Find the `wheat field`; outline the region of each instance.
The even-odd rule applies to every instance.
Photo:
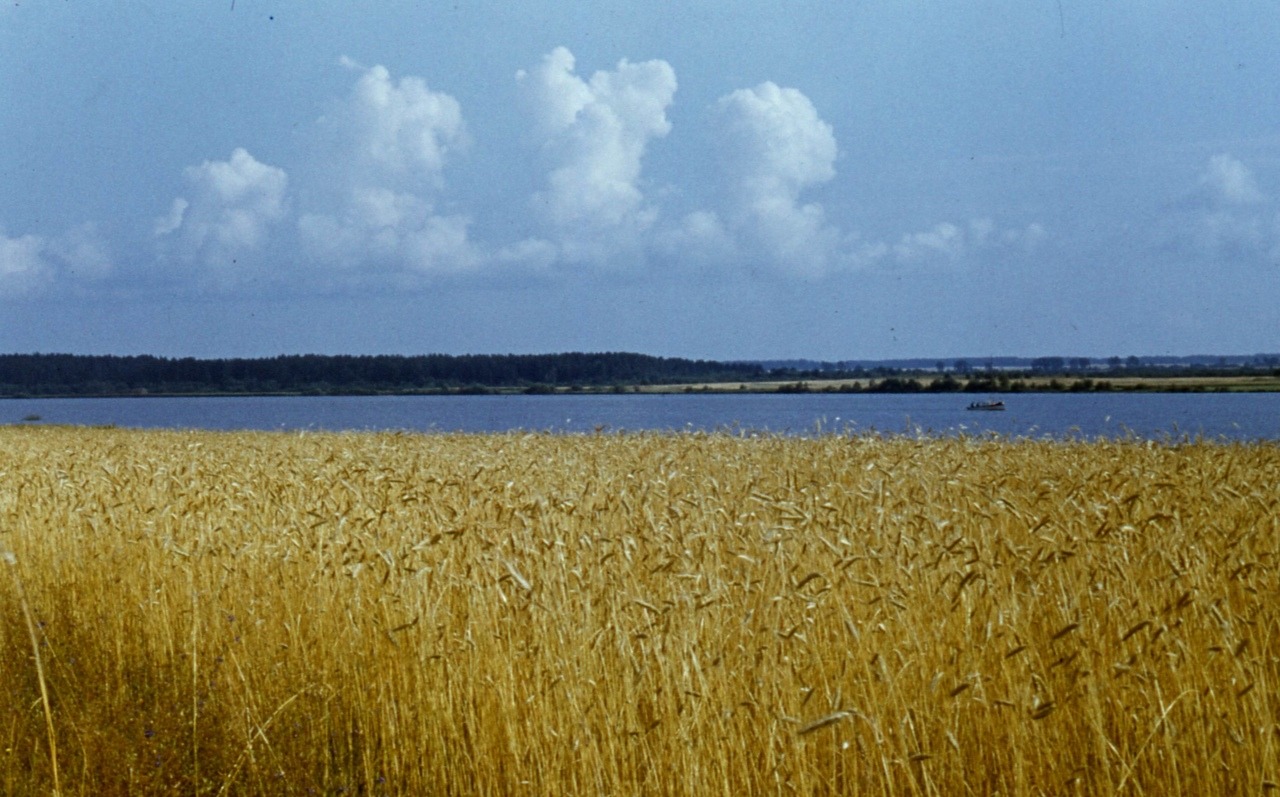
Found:
[[[460,435],[237,433],[0,427],[0,629],[0,791],[7,795],[290,794],[878,795],[1255,794],[1276,790],[1280,770],[1280,446],[1202,441],[1058,441],[820,435],[809,438],[720,434]]]

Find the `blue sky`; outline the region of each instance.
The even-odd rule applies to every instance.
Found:
[[[853,358],[1280,352],[1280,11],[1271,0],[1218,4],[1056,0],[816,3],[469,2],[220,0],[182,2],[6,0],[0,6],[0,350],[242,357],[294,353],[630,351],[707,358]]]

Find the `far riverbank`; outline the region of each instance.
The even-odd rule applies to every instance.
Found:
[[[205,390],[185,392],[144,390],[85,392],[16,393],[0,394],[0,399],[107,398],[237,398],[341,396],[591,395],[644,394],[740,394],[869,393],[892,394],[935,393],[1002,394],[1033,393],[1257,393],[1280,392],[1280,374],[1132,376],[1106,377],[978,375],[959,379],[952,375],[906,374],[881,378],[797,379],[649,384],[582,385],[536,384],[520,386],[496,386],[474,385],[428,389],[389,390],[360,388],[304,391]]]
[[[707,392],[721,393],[872,392],[895,393],[930,392],[1009,393],[1032,392],[1143,392],[1166,393],[1203,392],[1280,392],[1280,374],[1250,374],[1225,376],[1110,377],[1104,378],[1045,376],[1017,377],[1003,381],[985,375],[968,379],[944,376],[913,375],[885,378],[779,380],[750,382],[716,382],[682,385],[637,386],[634,392],[651,393]],[[572,392],[567,387],[557,392]],[[592,392],[609,392],[597,389]]]

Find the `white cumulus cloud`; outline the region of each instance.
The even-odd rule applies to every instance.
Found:
[[[426,275],[462,272],[476,266],[478,256],[467,235],[470,219],[465,215],[439,213],[436,203],[445,184],[444,173],[452,157],[468,148],[469,140],[459,103],[448,94],[430,89],[423,79],[411,75],[395,81],[385,67],[378,65],[365,69],[344,58],[343,64],[361,72],[351,92],[322,123],[331,134],[329,160],[344,164],[328,191],[315,192],[326,199],[299,218],[298,228],[303,248],[319,263],[348,270]]]
[[[154,231],[183,262],[202,264],[215,270],[227,270],[234,259],[264,246],[270,228],[286,217],[288,178],[282,169],[259,162],[243,148],[237,148],[226,161],[207,161],[183,170],[188,194],[174,199],[169,213],[155,222]]]
[[[802,279],[819,279],[835,273],[863,269],[929,269],[966,267],[981,258],[1002,257],[1035,250],[1048,237],[1045,228],[1036,222],[1023,228],[1003,228],[983,217],[965,222],[944,221],[922,231],[904,234],[895,242],[865,240],[857,231],[843,230],[828,218],[822,204],[806,200],[805,194],[834,179],[839,151],[834,132],[803,92],[767,81],[753,88],[737,90],[719,99],[714,108],[723,180],[722,207],[688,213],[678,223],[665,225],[655,237],[655,249],[674,262],[697,267],[737,266]]]
[[[833,179],[838,150],[832,127],[822,120],[808,98],[801,91],[767,82],[750,89],[737,90],[719,100],[717,109],[724,148],[722,156],[730,193],[729,225],[746,250],[760,252],[769,263],[783,272],[817,277],[838,265],[845,237],[826,219],[824,210],[819,203],[801,203],[802,192]]]
[[[469,141],[460,106],[456,99],[445,93],[432,90],[422,78],[407,75],[394,82],[385,66],[376,65],[363,70],[347,100],[338,109],[334,121],[347,136],[358,166],[367,172],[360,177],[424,183],[434,188],[443,184],[443,170],[453,153],[465,150]],[[352,69],[362,69],[348,58],[342,63]]]
[[[546,224],[565,261],[601,263],[638,244],[638,237],[652,226],[658,212],[646,202],[641,182],[642,162],[650,141],[666,136],[672,127],[665,114],[678,87],[674,70],[666,61],[656,60],[633,64],[623,59],[613,71],[596,71],[587,81],[575,74],[575,59],[568,49],[559,46],[531,70],[517,73],[517,79],[534,122],[534,131],[542,151],[550,166],[546,188],[533,196],[533,205]]]
[[[348,269],[437,273],[447,273],[467,270],[474,265],[475,257],[467,237],[468,219],[458,215],[439,215],[432,212],[431,204],[415,194],[378,187],[357,187],[352,189],[346,207],[340,215],[308,214],[299,219],[299,228],[304,243],[312,254],[328,264]]]
[[[699,210],[687,214],[675,225],[661,229],[655,235],[655,249],[668,260],[679,264],[686,270],[694,270],[698,268],[722,268],[736,262],[740,256],[739,245],[716,212]]]

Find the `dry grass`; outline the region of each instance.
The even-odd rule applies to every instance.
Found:
[[[307,435],[0,428],[0,544],[15,555],[14,578],[0,582],[0,793],[48,795],[54,788],[52,741],[64,795],[81,794],[1088,794],[1263,793],[1280,781],[1280,448],[1259,444],[734,437],[726,435]],[[31,605],[53,723],[49,734],[17,583]]]

